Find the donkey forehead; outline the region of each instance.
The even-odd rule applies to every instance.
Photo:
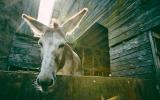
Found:
[[[65,42],[65,37],[62,35],[63,34],[57,31],[53,31],[55,32],[48,32],[43,35],[45,36],[42,36],[40,40],[44,41],[45,42],[54,42],[55,44],[63,42]]]

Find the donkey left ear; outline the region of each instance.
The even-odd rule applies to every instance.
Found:
[[[62,28],[65,33],[75,30],[79,25],[83,18],[86,14],[88,12],[88,8],[84,8],[76,14],[70,18],[65,22],[62,24]]]
[[[27,23],[33,32],[35,37],[42,37],[40,36],[44,35],[45,31],[51,29],[49,27],[36,20],[36,19],[28,15],[24,14],[22,14],[22,18],[26,21],[24,22],[28,22]]]

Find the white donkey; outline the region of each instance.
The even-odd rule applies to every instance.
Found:
[[[36,81],[40,90],[44,92],[48,92],[48,91],[52,90],[53,87],[55,83],[57,73],[65,75],[74,75],[80,72],[80,65],[81,65],[79,56],[77,55],[67,43],[65,39],[67,32],[72,32],[76,29],[83,18],[86,14],[88,10],[86,7],[79,12],[70,18],[64,23],[60,25],[56,20],[53,20],[51,26],[47,26],[41,23],[35,19],[25,14],[22,14],[22,17],[27,23],[29,25],[35,36],[40,38],[38,42],[41,47],[41,54],[42,60],[40,72],[38,76],[37,77],[37,81]]]

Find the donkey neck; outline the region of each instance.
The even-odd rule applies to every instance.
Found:
[[[80,65],[80,60],[78,56],[72,49],[67,43],[64,49],[62,60],[63,64],[63,68],[60,70],[60,73],[66,75],[71,75],[75,74],[76,71],[77,73],[78,68]]]

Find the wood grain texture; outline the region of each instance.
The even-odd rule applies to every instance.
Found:
[[[92,38],[86,39],[85,37],[83,46],[88,46],[87,42],[97,37],[101,37],[94,40],[90,46],[95,48],[102,49],[109,45],[110,49],[111,67],[112,65],[115,73],[117,66],[117,72],[119,69],[122,70],[129,71],[130,69],[134,71],[133,66],[135,66],[135,70],[138,70],[139,66],[143,66],[144,70],[149,71],[148,74],[142,75],[140,76],[148,76],[155,72],[154,71],[153,58],[151,54],[151,48],[147,36],[141,34],[147,31],[160,24],[160,0],[55,0],[55,7],[53,11],[53,17],[57,18],[61,24],[70,17],[82,9],[82,8],[86,7],[90,10],[87,15],[83,20],[79,27],[70,39],[73,41],[84,35],[88,30],[92,30],[89,32],[98,33],[93,35],[92,34]],[[24,23],[21,19],[21,13],[25,13],[32,16],[36,18],[38,13],[39,0],[0,0],[0,24],[1,22],[0,29],[0,46],[5,49],[0,49],[1,53],[0,54],[0,63],[5,66],[8,60],[10,49],[11,42],[13,38],[13,32],[14,34],[18,28],[18,33],[27,34],[32,36],[32,34],[28,27]],[[26,43],[31,40],[27,40],[20,44],[20,40],[15,43],[18,48],[13,49],[26,48],[32,48],[28,42],[27,46]],[[94,27],[95,23],[100,24],[108,30],[108,35],[106,38],[105,34],[97,34],[104,31],[99,27]],[[26,51],[20,50],[21,55]],[[90,61],[85,60],[88,62],[88,65],[92,65]],[[103,42],[107,38],[110,40],[107,42]],[[138,76],[139,74],[134,73],[134,76]],[[106,53],[108,53],[109,48],[106,50]],[[38,56],[29,56],[33,58]],[[7,42],[4,41],[7,37]],[[98,58],[97,56],[96,61],[97,61]],[[14,52],[15,54],[18,52]],[[27,55],[23,56],[27,57]],[[150,67],[153,66],[153,68]]]
[[[40,47],[39,47],[37,42],[38,40],[38,38],[35,38],[29,35],[22,34],[18,33],[16,33],[13,38],[12,45],[8,60],[8,66],[9,66],[11,70],[13,66],[14,67],[18,67],[33,68],[39,68],[41,63],[40,51]]]
[[[89,11],[88,15],[86,16],[80,25],[79,29],[75,32],[73,38],[77,39],[75,38],[82,36],[83,33],[85,37],[85,31],[86,33],[89,28],[93,28],[92,26],[96,22],[97,22],[104,26],[108,29],[108,33],[110,52],[111,64],[111,68],[113,65],[115,71],[119,69],[115,66],[119,66],[120,70],[125,69],[123,76],[124,74],[125,76],[125,71],[133,70],[130,72],[134,71],[133,66],[135,67],[135,74],[137,77],[136,73],[136,69],[138,71],[137,65],[138,66],[143,66],[143,68],[139,70],[149,71],[148,74],[153,73],[155,72],[151,48],[150,46],[149,39],[146,35],[141,35],[141,34],[150,29],[160,24],[160,1],[158,0],[116,0],[103,0],[99,1],[91,0],[90,1],[86,0],[77,1],[77,3],[75,0],[71,0],[67,2],[59,2],[60,6],[59,7],[57,4],[56,11],[60,10],[59,11],[60,15],[55,16],[63,22],[66,19],[73,15],[77,12],[84,7],[88,7]],[[103,45],[101,46],[103,46],[107,45],[105,43],[99,42]],[[58,10],[58,8],[63,5],[62,9]],[[97,38],[93,43],[99,40]],[[93,35],[94,38],[98,35]],[[128,59],[131,62],[127,63]],[[92,32],[96,32],[96,29],[95,31]],[[128,68],[127,66],[128,63]]]
[[[103,25],[109,29],[109,40],[110,44],[108,45],[112,46],[116,45],[116,44],[133,37],[134,36],[151,28],[159,24],[160,24],[159,20],[158,20],[160,17],[160,11],[159,13],[160,7],[159,8],[160,1],[158,0],[149,1],[145,0],[123,0],[115,2],[115,5],[112,5],[111,9],[107,14],[106,12],[102,18],[101,18],[99,22]]]
[[[77,41],[74,45],[75,46],[75,50],[83,61],[83,68],[85,75],[98,76],[108,76],[110,72],[110,65],[109,49],[108,44],[109,46],[108,39],[108,32],[107,28],[106,28],[101,25],[97,23],[95,23],[92,27],[85,32]],[[82,53],[80,52],[84,51],[84,53]],[[83,54],[83,56],[81,55]]]
[[[22,12],[22,7],[21,5],[22,1],[20,0],[0,0],[0,69],[7,70],[7,64],[10,51],[12,43],[12,39],[14,34],[15,33],[18,26],[21,22],[20,17],[19,17]]]
[[[146,75],[147,76],[143,78],[155,78],[155,71],[154,62],[152,54],[151,46],[149,40],[149,35],[147,33],[143,33],[133,38],[118,45],[111,48],[110,51],[110,56],[111,72],[113,76],[127,76],[136,77],[140,76],[142,78],[141,76],[144,75],[144,76]],[[149,76],[150,75],[152,76]]]
[[[32,72],[4,72],[0,71],[0,81],[1,79],[0,86],[0,90],[1,88],[0,94],[1,100],[11,100],[9,99],[16,100],[44,100],[44,99],[51,100],[106,100],[112,98],[118,98],[115,100],[158,100],[158,92],[155,87],[156,84],[154,80],[144,80],[135,78],[109,77],[85,77],[79,76],[81,77],[75,76],[57,76],[57,82],[53,92],[48,94],[49,95],[45,95],[35,90],[33,83],[35,79],[37,74]]]

